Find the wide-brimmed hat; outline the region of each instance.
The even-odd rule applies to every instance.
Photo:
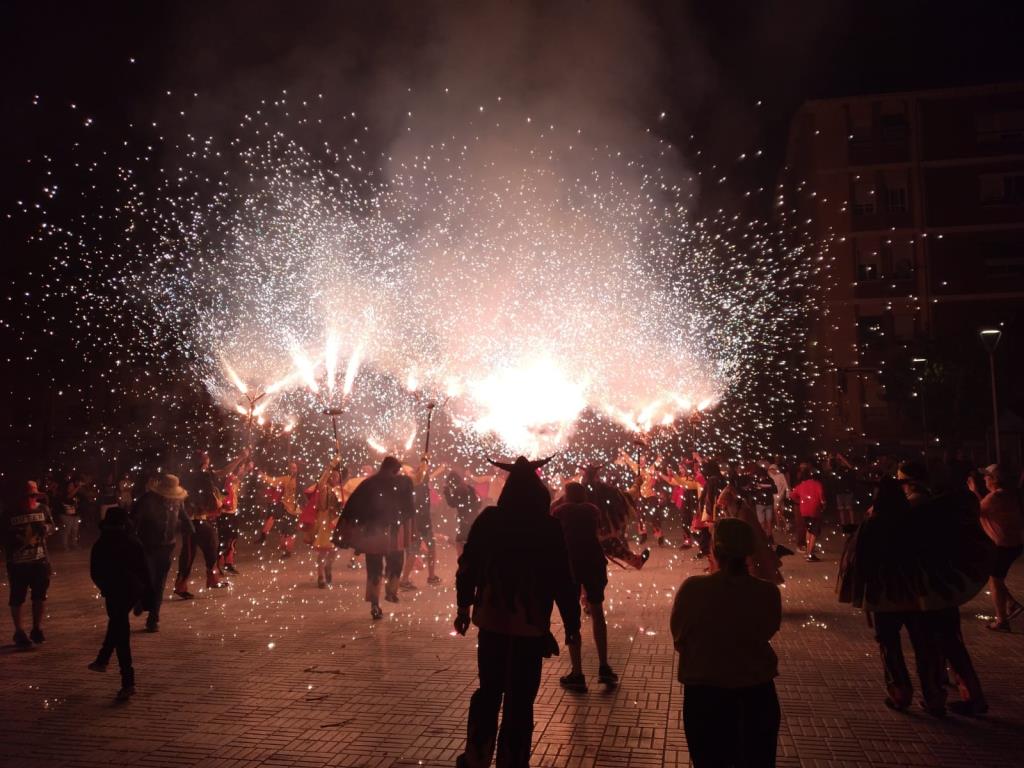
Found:
[[[183,500],[188,496],[188,492],[181,486],[178,476],[171,474],[162,474],[152,484],[151,488],[154,492],[163,497],[172,500]]]

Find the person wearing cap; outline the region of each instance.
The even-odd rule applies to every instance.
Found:
[[[1009,591],[1005,581],[1010,567],[1024,550],[1024,525],[1019,498],[1008,482],[1004,468],[994,463],[981,470],[984,480],[985,494],[973,476],[968,477],[968,488],[980,499],[980,522],[985,532],[996,545],[996,556],[990,580],[996,615],[996,620],[986,625],[990,630],[1010,632],[1010,620],[1024,613],[1024,608]]]
[[[142,544],[130,529],[127,511],[120,507],[110,508],[101,526],[101,535],[91,550],[90,567],[91,578],[103,595],[108,619],[106,634],[95,661],[88,665],[90,670],[104,673],[112,655],[116,652],[120,669],[121,686],[116,698],[125,701],[135,693],[135,676],[130,645],[130,630],[129,614],[133,606],[152,592],[150,574]]]
[[[353,545],[357,551],[365,553],[366,569],[366,600],[371,606],[371,619],[378,620],[384,617],[380,604],[381,583],[386,579],[384,599],[395,603],[399,602],[398,590],[404,563],[405,552],[411,539],[411,529],[415,514],[412,479],[403,473],[401,462],[393,456],[387,456],[383,460],[377,472],[360,483],[346,503],[342,513],[342,521],[345,528],[353,533]]]
[[[49,508],[45,502],[45,494],[41,493],[35,481],[28,481],[23,494],[11,504],[5,518],[5,552],[10,592],[9,603],[15,631],[13,641],[18,648],[29,648],[45,641],[42,622],[51,573],[46,542],[47,537],[54,528]],[[26,635],[22,620],[23,606],[30,591],[32,602],[32,630]]]
[[[140,604],[138,610],[148,610],[146,629],[149,633],[158,631],[160,612],[177,535],[180,531],[184,537],[193,533],[193,525],[185,511],[185,501],[188,494],[180,484],[178,477],[172,474],[161,474],[148,482],[144,493],[139,498],[132,510],[132,516],[139,540],[142,544],[149,572],[152,589],[145,604]]]
[[[754,577],[748,572],[747,561],[755,549],[754,531],[749,524],[739,519],[725,518],[715,525],[712,553],[714,568],[712,574],[691,576],[682,583],[675,597],[670,622],[674,645],[679,654],[678,679],[684,685],[683,724],[694,768],[731,765],[774,766],[781,715],[774,683],[778,662],[770,642],[781,626],[781,592],[775,584]]]
[[[580,606],[561,524],[550,513],[551,496],[536,471],[547,462],[518,457],[514,464],[491,462],[510,474],[495,506],[485,508],[473,524],[459,560],[456,577],[457,611],[453,624],[457,634],[465,635],[471,622],[479,628],[477,650],[479,686],[471,698],[468,716],[466,747],[455,763],[460,768],[487,768],[497,750],[497,766],[529,766],[534,721],[533,707],[540,685],[543,659],[558,654],[558,644],[551,633],[551,613],[556,603],[563,622],[567,647],[580,644]]]

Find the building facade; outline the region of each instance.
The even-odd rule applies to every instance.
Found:
[[[827,243],[828,268],[822,270],[818,306],[812,318],[810,354],[818,372],[809,393],[816,408],[819,434],[825,443],[991,440],[991,399],[989,359],[977,336],[982,327],[996,327],[1004,332],[996,357],[1001,411],[1010,430],[1021,407],[1024,310],[1024,83],[814,100],[804,104],[791,123],[786,164],[779,187],[778,205],[810,228],[817,241]]]

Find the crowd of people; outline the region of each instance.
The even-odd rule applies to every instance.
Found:
[[[1024,547],[1019,485],[1003,466],[991,465],[979,471],[957,454],[931,465],[882,457],[869,463],[835,453],[816,463],[769,460],[736,464],[698,454],[668,457],[636,448],[610,463],[556,476],[541,460],[494,464],[494,472],[478,475],[422,457],[413,467],[392,456],[356,472],[331,458],[305,483],[298,462],[289,461],[280,475],[258,466],[247,449],[218,469],[201,452],[181,475],[158,473],[139,479],[110,477],[101,489],[82,475],[41,487],[32,480],[4,510],[7,564],[15,645],[26,648],[42,643],[51,544],[71,551],[80,545],[83,520],[95,521],[100,534],[91,550],[90,575],[104,598],[109,625],[91,669],[103,672],[116,652],[121,674],[120,699],[135,694],[129,616],[146,614],[145,630],[157,633],[176,547],[177,568],[171,593],[175,599],[192,600],[193,566],[201,553],[205,589],[225,589],[236,574],[237,545],[243,535],[289,559],[300,545],[315,553],[317,587],[329,589],[339,550],[364,557],[367,601],[373,621],[384,617],[381,601],[399,602],[420,562],[426,566],[428,584],[438,584],[433,510],[443,507],[454,520],[450,542],[458,553],[456,632],[478,626],[479,687],[472,697],[462,767],[506,765],[527,766],[542,660],[559,652],[550,625],[555,605],[561,614],[570,667],[559,683],[571,693],[588,691],[580,629],[588,616],[597,658],[597,683],[612,688],[620,683],[609,658],[608,625],[603,608],[609,565],[640,569],[651,556],[646,544],[691,549],[705,571],[683,582],[671,607],[671,628],[679,658],[678,678],[685,688],[683,722],[695,765],[773,765],[781,713],[774,685],[778,662],[770,642],[782,621],[783,558],[799,549],[809,563],[821,563],[822,518],[833,513],[847,541],[839,563],[839,599],[865,610],[880,650],[888,707],[902,712],[912,705],[913,689],[899,634],[906,627],[915,655],[924,711],[939,717],[946,713],[947,664],[961,694],[947,709],[962,715],[982,715],[989,708],[961,632],[959,607],[989,584],[996,614],[987,628],[1004,633],[1024,609],[1006,587],[1006,575]],[[22,608],[31,593],[31,628],[27,633]],[[255,512],[244,513],[242,499],[257,500]]]

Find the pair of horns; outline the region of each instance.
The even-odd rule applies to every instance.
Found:
[[[496,467],[511,473],[517,469],[526,469],[534,471],[546,465],[555,456],[549,456],[548,458],[535,460],[531,461],[520,455],[514,463],[500,462],[489,459],[489,463]]]

